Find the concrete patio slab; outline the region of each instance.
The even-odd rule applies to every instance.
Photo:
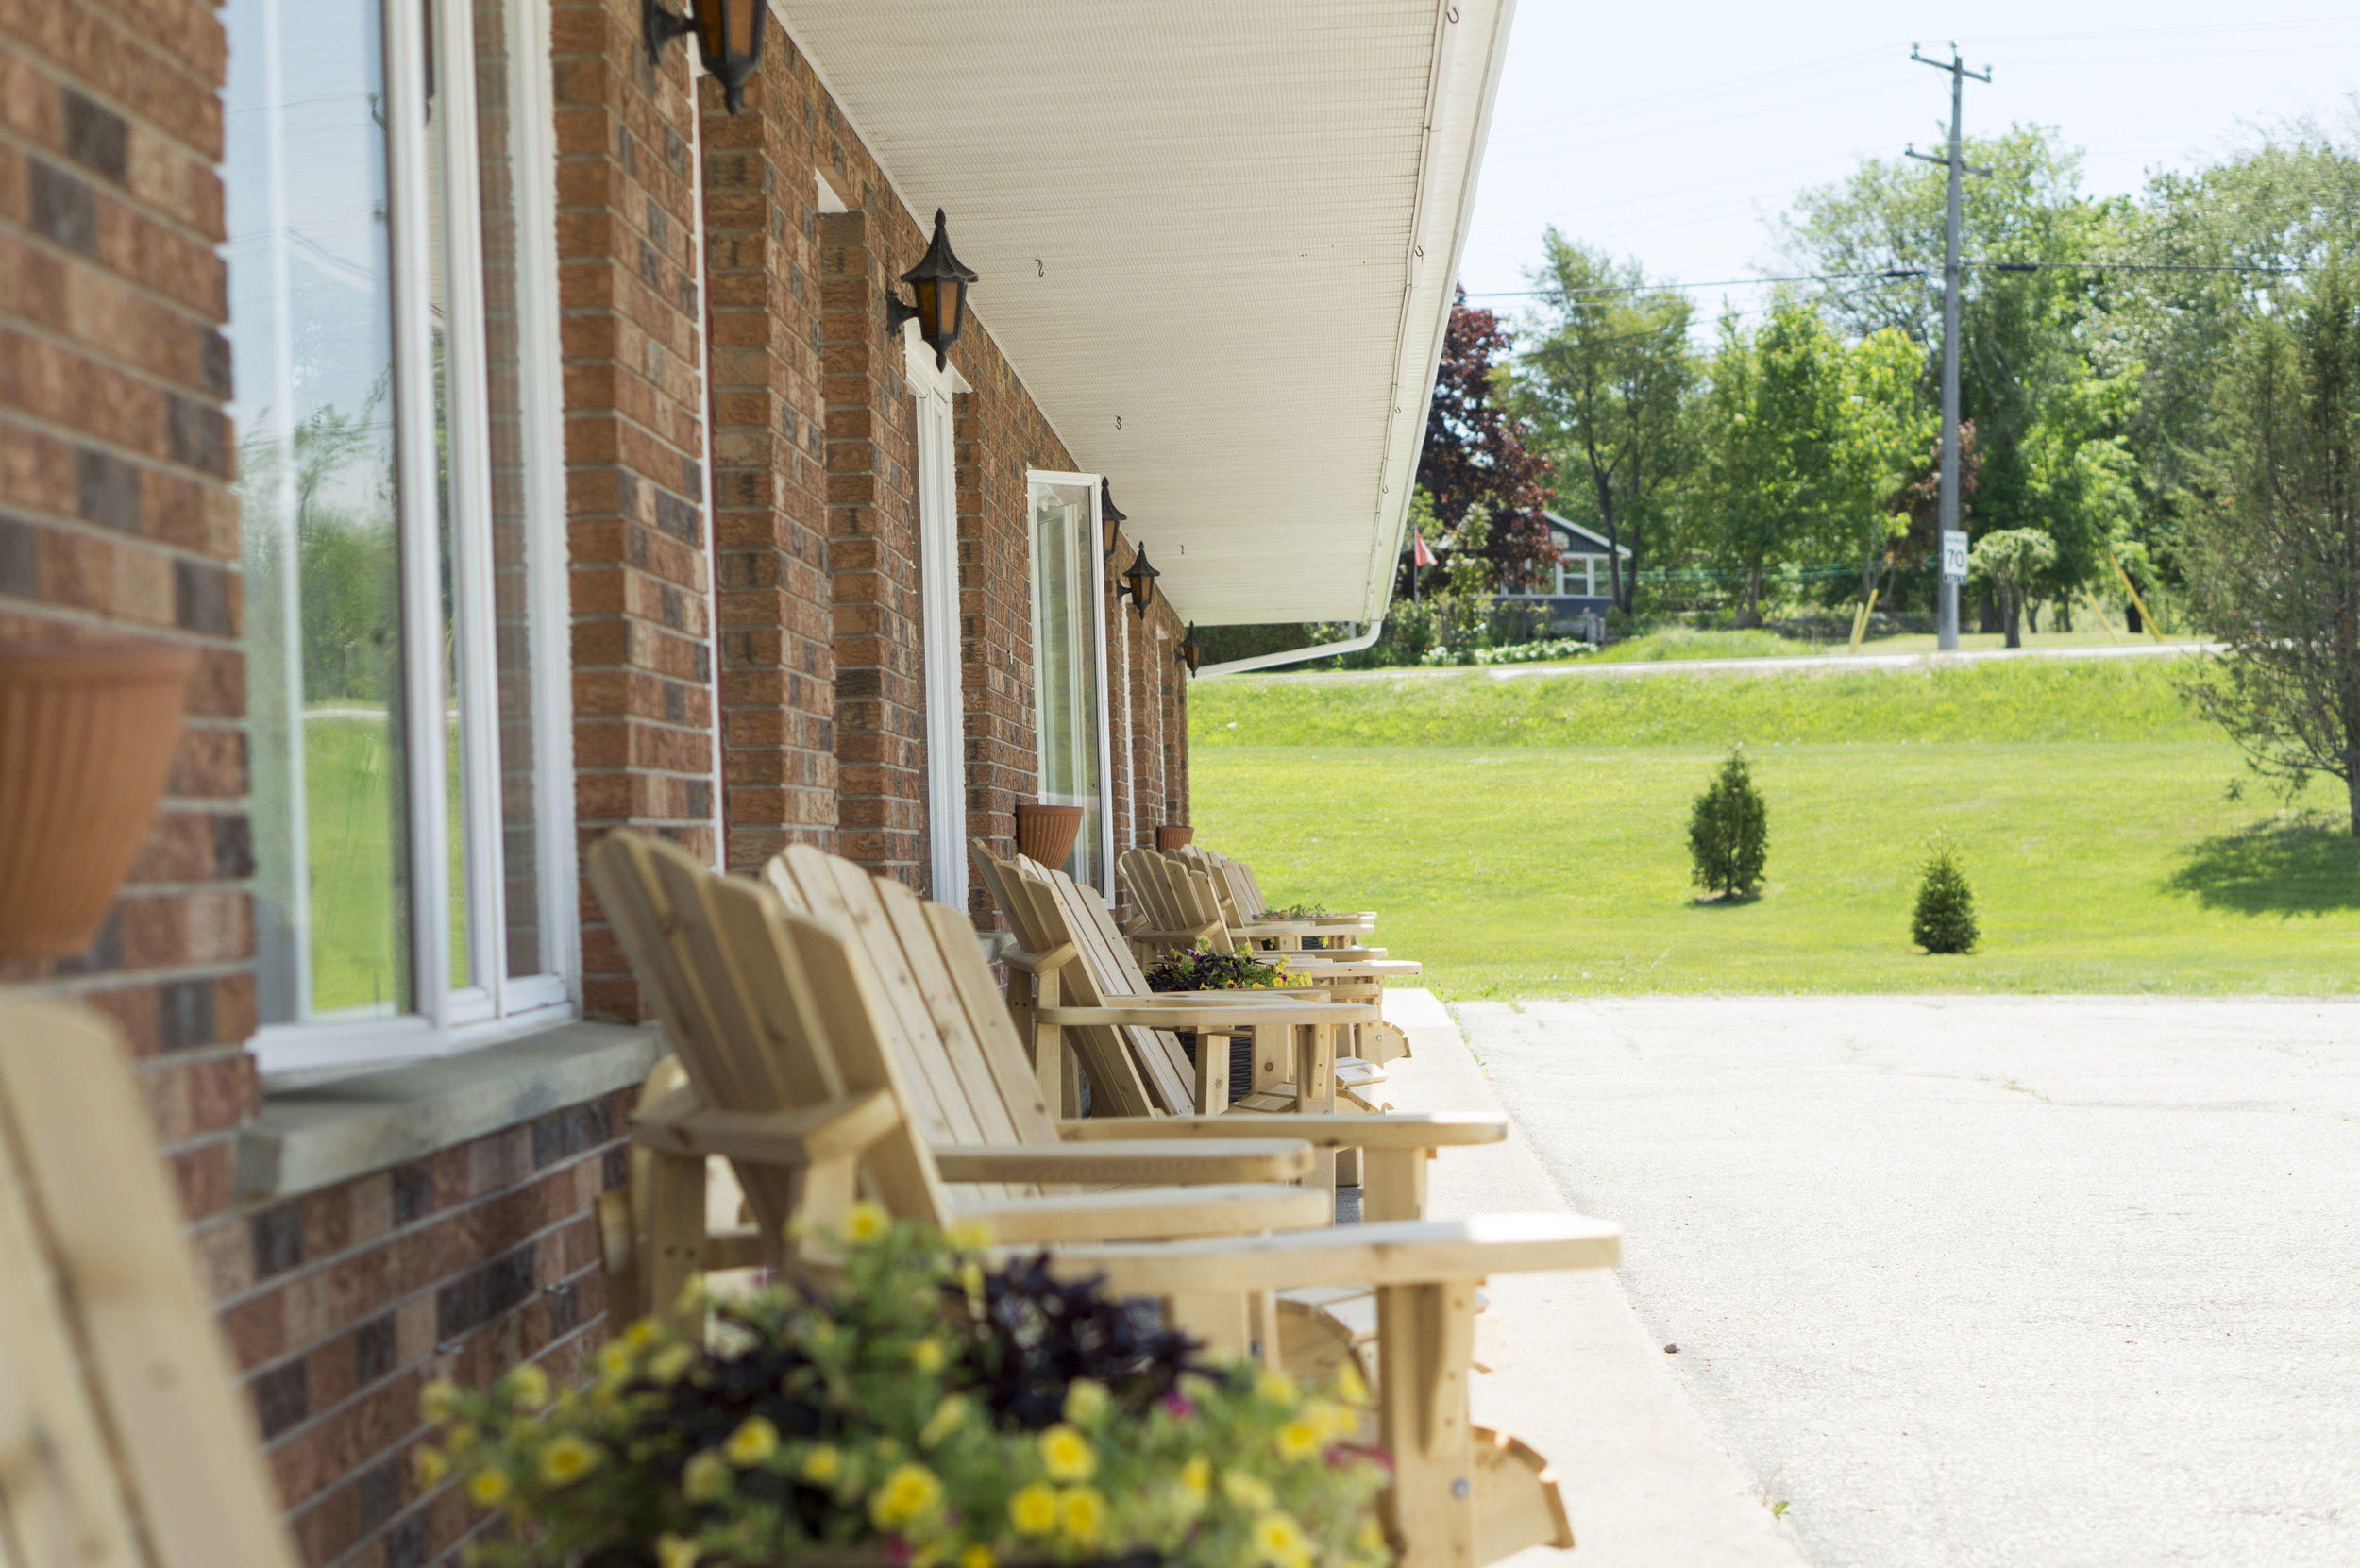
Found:
[[[1565,1199],[1627,1227],[1624,1285],[1651,1340],[1678,1342],[1677,1357],[1661,1357],[1744,1459],[1751,1488],[1792,1505],[1784,1518],[1818,1568],[2111,1568],[2165,1563],[2340,1568],[2360,1560],[2360,1007],[2342,1002],[1952,997],[1655,999],[1460,1007],[1484,1067]]]
[[[1614,1273],[1593,1272],[1493,1278],[1482,1347],[1505,1350],[1493,1371],[1475,1377],[1472,1396],[1476,1421],[1514,1433],[1551,1458],[1579,1541],[1571,1557],[1540,1547],[1509,1560],[1522,1568],[1800,1568],[1801,1557],[1741,1467],[1709,1429],[1630,1307]],[[1391,1064],[1382,1098],[1403,1110],[1500,1110],[1500,1104],[1446,1010],[1425,990],[1388,987],[1384,1012],[1410,1036],[1413,1056]],[[1549,1211],[1567,1206],[1520,1132],[1501,1145],[1446,1151],[1430,1168],[1429,1212],[1446,1218],[1490,1211]]]

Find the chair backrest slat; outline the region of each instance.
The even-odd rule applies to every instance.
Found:
[[[922,912],[935,930],[947,973],[985,1060],[1016,1125],[1020,1142],[1054,1143],[1061,1141],[1053,1112],[1040,1096],[1038,1083],[999,986],[973,936],[973,927],[964,911],[928,902]]]
[[[1152,994],[1124,939],[1096,893],[1079,886],[1062,871],[1049,871],[1034,863],[1019,861],[1016,880],[1035,890],[1037,907],[1053,923],[1047,936],[1054,942],[1073,942],[1082,958],[1072,969],[1088,984],[1096,1005],[1121,1006],[1124,1002]],[[1142,1095],[1149,1096],[1154,1108],[1170,1114],[1195,1114],[1192,1066],[1174,1034],[1139,1026],[1124,1026],[1107,1032],[1121,1044],[1124,1060],[1133,1064]]]

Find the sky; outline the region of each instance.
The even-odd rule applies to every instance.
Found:
[[[1946,59],[1954,36],[1971,70],[1992,66],[1993,83],[1967,82],[1964,119],[1969,137],[2022,122],[2052,126],[2083,154],[2082,188],[2093,195],[2136,193],[2151,170],[2198,167],[2255,140],[2259,129],[2308,115],[2350,131],[2360,77],[2360,9],[2338,16],[2319,0],[2141,0],[2137,2],[1993,0],[1959,8],[1823,0],[1779,7],[1728,2],[1607,6],[1568,0],[1519,0],[1460,274],[1471,295],[1527,290],[1545,225],[1643,264],[1648,276],[1703,284],[1777,271],[1772,220],[1804,189],[1841,179],[1866,159],[1942,148],[1950,77],[1909,59],[1913,42]],[[1725,296],[1742,310],[1760,310],[1769,291],[1741,286],[1698,290],[1699,319],[1711,321]],[[1516,297],[1475,297],[1511,321],[1528,303]]]

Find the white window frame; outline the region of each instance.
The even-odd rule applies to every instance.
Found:
[[[1099,694],[1095,741],[1098,757],[1101,879],[1098,890],[1111,907],[1115,900],[1115,835],[1111,744],[1111,694],[1107,641],[1107,572],[1103,558],[1092,575],[1090,615]],[[1026,469],[1027,591],[1034,579],[1031,561],[1031,491],[1036,484],[1079,485],[1088,489],[1091,531],[1085,548],[1104,556],[1098,541],[1104,537],[1102,474]],[[1036,763],[1038,767],[1037,737],[1047,723],[1039,706],[1040,682],[1035,678]],[[1034,657],[1039,656],[1037,609],[1035,605]]]
[[[916,322],[902,323],[907,379],[915,407],[915,474],[918,495],[922,659],[928,788],[928,828],[932,899],[966,909],[968,878],[963,663],[958,558],[954,396],[973,390],[955,368],[937,369],[934,351],[919,338]]]
[[[398,546],[401,563],[413,1012],[397,1017],[266,1024],[249,1041],[263,1074],[356,1070],[431,1057],[574,1018],[582,993],[575,848],[560,329],[556,298],[555,160],[548,0],[509,0],[509,105],[514,163],[522,427],[534,751],[542,973],[507,977],[490,541],[492,480],[483,438],[453,445],[453,590],[464,745],[485,764],[462,780],[462,820],[447,819],[436,461],[434,429],[429,285],[433,274],[424,97],[427,42],[419,7],[391,4],[383,8],[389,206],[405,220],[391,225]],[[455,255],[480,257],[473,33],[467,0],[436,0],[433,75],[447,125],[466,127],[447,160],[439,231]],[[453,428],[486,431],[489,401],[480,265],[446,268],[446,366]],[[448,835],[466,837],[469,986],[450,986]],[[297,910],[298,941],[308,930],[308,912]]]

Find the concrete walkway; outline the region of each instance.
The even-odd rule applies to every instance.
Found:
[[[1702,1475],[1724,1442],[1743,1464],[1737,1490],[1791,1504],[1779,1524],[1816,1568],[2137,1568],[2165,1563],[2345,1568],[2360,1556],[2360,1003],[2098,999],[1695,999],[1461,1007],[1477,1056],[1563,1199],[1627,1228],[1623,1282],[1658,1367],[1694,1398],[1687,1418],[1656,1412],[1676,1463]],[[1611,1307],[1568,1296],[1565,1372],[1490,1395],[1505,1404],[1587,1401],[1593,1387],[1644,1384],[1613,1334]],[[1721,1555],[1661,1560],[1762,1561],[1749,1539]],[[1516,1380],[1552,1366],[1517,1346]],[[1580,1464],[1641,1469],[1575,1445]]]

